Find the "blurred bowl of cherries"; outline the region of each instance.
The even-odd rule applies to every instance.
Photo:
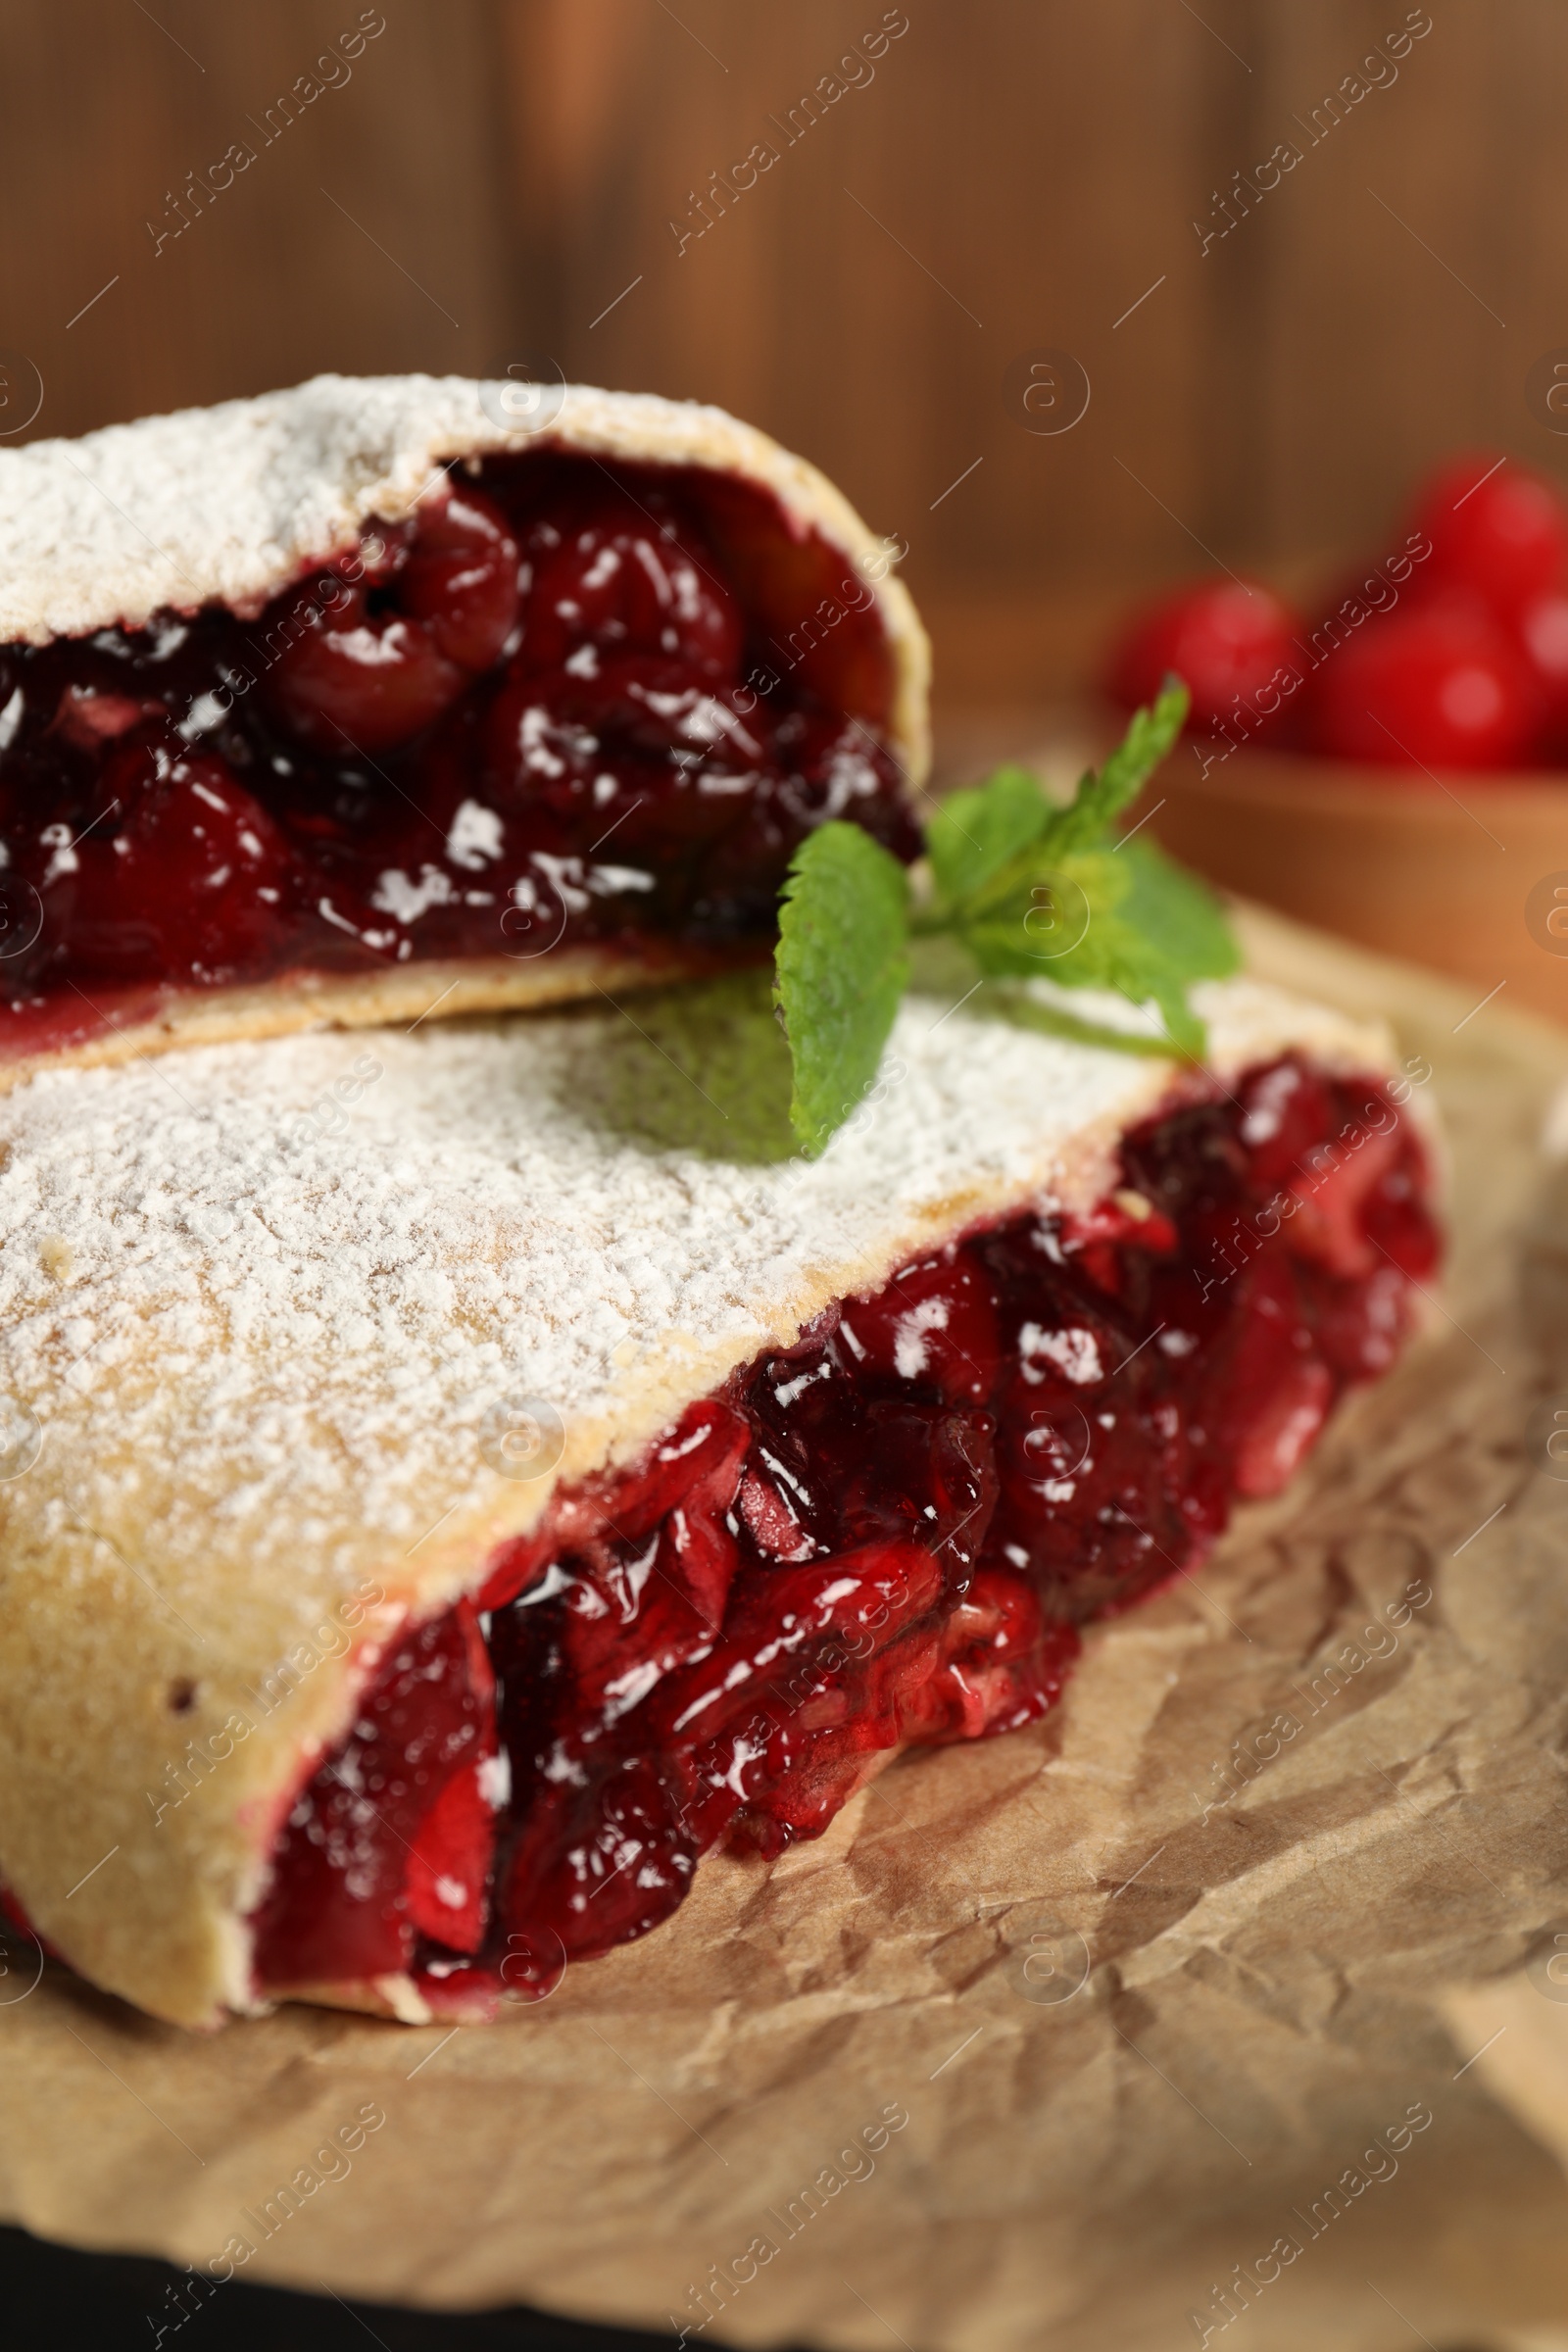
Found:
[[[1169,670],[1185,677],[1193,699],[1186,743],[1162,775],[1167,799],[1152,823],[1170,850],[1228,887],[1373,947],[1438,966],[1568,1021],[1568,501],[1550,479],[1493,450],[1452,456],[1427,475],[1382,553],[1334,579],[1320,603],[1299,607],[1261,580],[1223,575],[1185,586],[1131,613],[1108,651],[1101,686],[1121,710],[1147,702]]]

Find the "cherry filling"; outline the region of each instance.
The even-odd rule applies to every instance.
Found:
[[[0,1054],[65,1041],[158,992],[257,981],[288,970],[352,971],[426,957],[537,956],[566,942],[670,940],[723,948],[769,939],[790,853],[826,816],[854,818],[905,858],[918,846],[884,737],[894,690],[893,664],[870,585],[819,536],[794,536],[768,494],[723,477],[538,453],[445,474],[405,523],[373,526],[358,548],[245,619],[219,606],[79,640],[0,648]]]
[[[1283,1489],[1343,1391],[1389,1368],[1407,1330],[1410,1294],[1439,1252],[1419,1142],[1379,1086],[1332,1081],[1291,1058],[1250,1075],[1238,1097],[1188,1102],[1128,1134],[1117,1188],[1085,1218],[1021,1212],[904,1268],[877,1294],[831,1310],[790,1349],[760,1358],[685,1415],[637,1466],[559,1499],[543,1531],[499,1554],[478,1599],[403,1635],[367,1688],[350,1737],[302,1791],[282,1830],[257,1926],[257,1983],[270,1988],[408,1972],[438,2007],[550,1990],[565,1959],[597,1954],[648,1932],[677,1907],[702,1853],[722,1844],[769,1853],[822,1831],[883,1751],[1003,1733],[1043,1715],[1058,1694],[1087,1622],[1129,1605],[1203,1555],[1235,1500]]]

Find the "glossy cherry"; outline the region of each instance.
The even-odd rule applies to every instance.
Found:
[[[268,691],[289,734],[315,750],[331,754],[382,753],[404,743],[438,719],[469,679],[497,660],[516,622],[518,548],[505,516],[491,501],[469,489],[453,489],[427,503],[409,535],[383,534],[393,562],[356,566],[353,578],[328,573],[289,599],[274,632],[286,641],[268,677]]]
[[[90,977],[120,981],[175,977],[212,981],[254,967],[291,922],[296,864],[282,833],[221,760],[140,732],[118,745],[103,767],[96,809],[72,836],[61,825],[39,880],[47,917],[68,927],[77,967]]]
[[[655,492],[642,501],[608,483],[579,497],[575,510],[538,523],[525,542],[531,577],[526,599],[520,660],[529,668],[555,670],[573,661],[585,679],[597,675],[597,658],[645,653],[678,659],[703,678],[723,680],[738,677],[744,636],[739,612],[714,564]]]
[[[1207,733],[1223,723],[1252,734],[1278,726],[1303,663],[1298,642],[1304,631],[1298,614],[1262,583],[1220,580],[1191,585],[1143,609],[1131,618],[1112,651],[1104,683],[1111,698],[1128,710],[1152,702],[1168,672],[1185,680],[1192,698],[1190,726]]]
[[[624,812],[625,801],[640,798],[661,834],[670,842],[725,832],[735,824],[737,788],[761,785],[772,768],[764,716],[737,689],[696,679],[686,663],[636,654],[605,662],[591,678],[562,670],[540,672],[519,656],[492,706],[484,730],[484,780],[497,806],[510,811],[548,807],[564,816],[600,811],[594,830],[600,835]],[[629,838],[621,833],[617,855],[625,855]]]
[[[1310,712],[1313,747],[1333,756],[1389,765],[1425,768],[1504,769],[1519,765],[1532,756],[1544,710],[1540,689],[1525,659],[1497,622],[1472,602],[1450,600],[1394,612],[1336,648],[1315,675]]]
[[[984,1402],[989,1396],[998,1346],[995,1298],[980,1272],[951,1250],[903,1269],[876,1298],[849,1304],[839,1326],[840,1347],[867,1376],[928,1383],[954,1401]]]
[[[403,612],[423,625],[441,655],[469,674],[478,674],[500,659],[518,621],[518,542],[504,513],[491,499],[460,483],[420,507],[417,529],[395,586]]]
[[[1514,623],[1516,642],[1530,669],[1541,701],[1543,712],[1539,732],[1539,746],[1544,757],[1560,764],[1568,760],[1568,592],[1556,588],[1533,598],[1519,609]]]
[[[1419,590],[1459,589],[1474,595],[1498,616],[1512,621],[1532,600],[1568,586],[1568,512],[1556,484],[1494,451],[1455,456],[1429,476],[1418,494],[1411,519],[1430,538],[1432,554],[1415,580]]]

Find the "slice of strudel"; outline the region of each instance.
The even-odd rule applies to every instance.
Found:
[[[446,378],[323,376],[293,390],[0,452],[0,1087],[48,1062],[113,1062],[168,1045],[561,1000],[766,955],[790,853],[823,819],[851,819],[905,859],[915,850],[906,795],[926,769],[926,644],[893,560],[818,471],[715,409],[642,396]]]
[[[11,1915],[90,1981],[163,2018],[197,2027],[292,1995],[416,2019],[480,2016],[666,1921],[714,1847],[770,1855],[821,1829],[889,1751],[1009,1732],[1056,1702],[1085,1627],[1199,1561],[1237,1500],[1280,1492],[1344,1392],[1391,1365],[1437,1251],[1428,1150],[1383,1036],[1243,977],[1199,985],[1207,1059],[1140,1058],[914,993],[899,1011],[877,1086],[814,1162],[791,1157],[787,1058],[760,974],[706,985],[517,1020],[211,1046],[122,1069],[46,1071],[6,1099],[0,1136],[0,1871]]]

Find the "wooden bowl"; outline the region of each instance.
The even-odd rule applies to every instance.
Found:
[[[1568,778],[1468,772],[1442,777],[1278,753],[1240,751],[1201,769],[1192,745],[1184,745],[1163,769],[1152,791],[1165,797],[1150,826],[1170,852],[1219,884],[1367,946],[1451,973],[1474,985],[1478,1002],[1497,991],[1568,1024]]]

